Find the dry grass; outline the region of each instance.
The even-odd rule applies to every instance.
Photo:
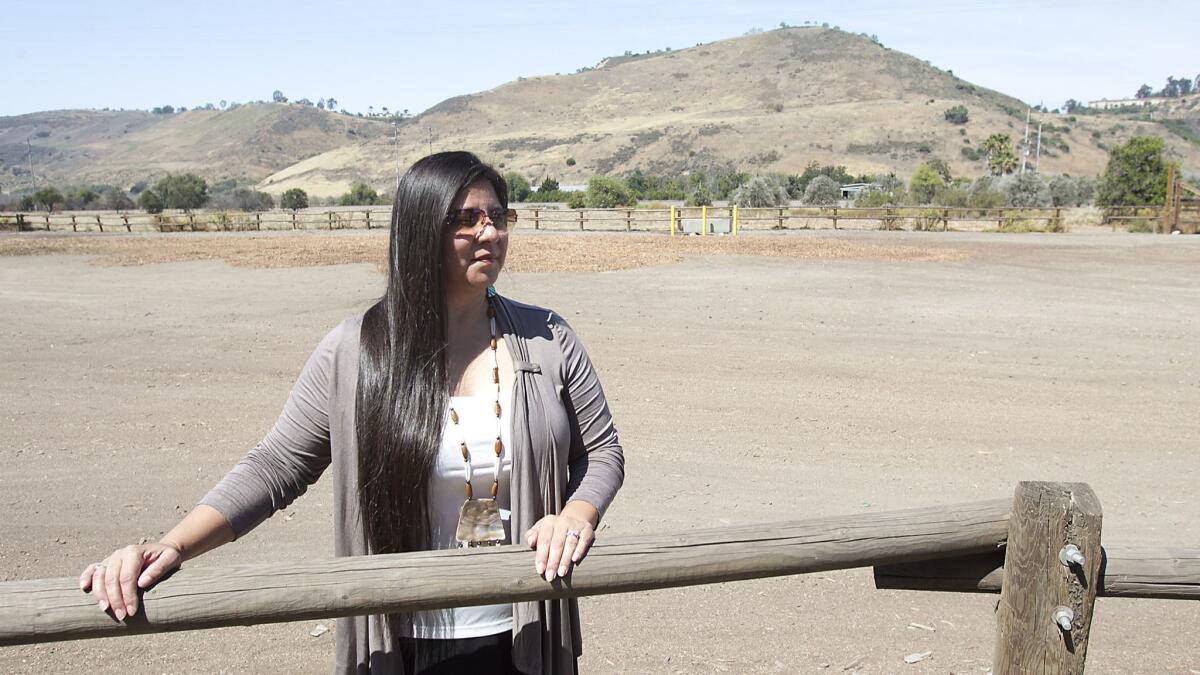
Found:
[[[952,249],[925,249],[904,245],[884,245],[835,239],[797,238],[783,236],[683,237],[582,233],[558,235],[539,235],[515,238],[511,245],[506,270],[530,272],[580,272],[615,270],[677,263],[692,255],[737,255],[779,257],[938,262],[965,259],[965,252]],[[0,256],[45,255],[92,255],[96,264],[123,266],[188,261],[221,260],[238,267],[276,268],[365,263],[384,269],[387,237],[379,233],[299,233],[262,236],[205,235],[17,236],[0,237]]]

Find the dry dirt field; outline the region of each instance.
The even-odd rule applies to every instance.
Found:
[[[1200,237],[1090,234],[1040,235],[823,231],[679,241],[649,236],[534,234],[517,236],[502,293],[559,310],[581,334],[604,380],[626,449],[627,479],[599,537],[871,511],[1009,496],[1020,479],[1087,481],[1103,502],[1107,543],[1200,545],[1196,447],[1200,436]],[[0,580],[72,576],[113,547],[164,532],[268,429],[310,350],[332,325],[367,306],[381,290],[382,234],[0,236]],[[584,599],[584,672],[986,673],[994,640],[994,596],[874,590],[868,569]],[[328,672],[334,634],[309,637],[316,621],[0,649],[0,672]],[[1088,657],[1089,673],[1200,673],[1200,604],[1181,601],[1100,599]],[[304,497],[243,540],[188,563],[195,567],[331,556],[331,486],[320,482]],[[929,659],[907,666],[905,655],[927,651]]]

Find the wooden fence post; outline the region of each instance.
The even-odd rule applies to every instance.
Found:
[[[72,227],[73,232],[77,232],[77,225],[76,216],[77,215],[73,214],[69,217],[71,217],[71,221]]]
[[[334,212],[331,211],[327,212],[328,218],[328,227],[331,232],[334,228],[333,227],[333,213]]]
[[[533,220],[534,230],[538,230],[540,227],[539,212],[539,208],[533,208]]]
[[[838,209],[836,206],[832,208],[832,221],[833,229],[838,230]]]
[[[294,209],[292,210],[292,214],[291,221],[292,229],[295,230],[297,229],[296,216],[296,210]]]
[[[131,226],[129,222],[129,218],[127,214],[122,214],[122,218],[125,226],[127,230],[127,232],[131,232]]]
[[[195,232],[195,221],[194,214],[189,212],[188,217],[189,224],[191,231]]]
[[[50,216],[48,211],[45,217],[45,227],[46,231],[50,231],[51,227],[50,220]]]
[[[785,222],[784,215],[785,209],[781,208],[780,207],[778,217],[778,229],[784,229],[784,220]]]
[[[1101,505],[1089,485],[1078,483],[1020,482],[1017,487],[1009,528],[1000,602],[997,607],[997,637],[993,659],[993,671],[998,675],[1009,673],[1082,673],[1101,569]]]
[[[365,211],[366,229],[372,229],[371,220],[371,213],[369,209]]]
[[[96,221],[99,229],[103,234],[104,230],[103,227],[103,223],[100,215],[96,215]]]
[[[1172,230],[1171,221],[1171,214],[1174,200],[1175,184],[1174,163],[1168,163],[1167,168],[1167,174],[1166,197],[1162,211],[1161,222],[1161,232],[1164,234],[1170,234]]]
[[[943,228],[943,232],[948,231],[949,212],[949,208],[943,208],[942,212]]]
[[[632,226],[632,210],[626,209],[626,230],[631,232]]]
[[[256,231],[261,231],[261,212],[256,210],[255,215],[255,221]]]
[[[582,231],[584,230],[584,210],[580,209],[578,212],[579,219],[578,224],[579,222],[579,230]]]

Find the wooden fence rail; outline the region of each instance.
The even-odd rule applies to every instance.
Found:
[[[466,603],[489,604],[647,590],[903,562],[995,551],[1006,539],[1011,500],[996,500],[956,505],[657,535],[602,539],[568,578],[549,583],[534,573],[531,552],[522,546],[341,558],[293,563],[212,568],[184,568],[143,594],[143,611],[123,622],[99,612],[91,596],[80,591],[75,577],[0,583],[0,646],[65,640],[450,607]]]
[[[591,209],[569,209],[539,206],[518,206],[519,227],[541,230],[722,233],[737,234],[739,230],[792,229],[796,228],[949,230],[953,222],[1003,230],[1016,228],[1058,230],[1064,223],[1065,208],[1037,208],[873,207],[807,206],[772,208],[697,207]],[[120,212],[24,212],[0,213],[0,230],[70,232],[273,231],[304,230],[386,229],[390,222],[390,207],[362,208],[354,209],[249,212],[233,211],[204,211],[149,214],[140,211]],[[1108,208],[1102,223],[1153,230],[1163,222],[1164,206]],[[1186,232],[1196,231],[1194,220],[1200,217],[1200,207],[1188,207],[1178,225]]]

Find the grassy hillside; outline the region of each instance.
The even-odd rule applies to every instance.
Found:
[[[355,179],[366,178],[381,189],[393,184],[396,159],[404,166],[433,149],[465,148],[536,179],[547,176],[575,184],[596,173],[621,173],[637,169],[661,173],[730,165],[748,171],[799,172],[810,162],[845,164],[853,173],[894,171],[906,177],[924,160],[940,156],[960,175],[982,175],[982,163],[964,157],[962,147],[977,147],[990,133],[1008,133],[1018,142],[1024,131],[1024,102],[972,84],[917,59],[846,32],[820,28],[790,28],[665,53],[607,60],[594,69],[571,75],[520,79],[489,91],[448,99],[404,125],[395,149],[390,138],[322,153],[271,175],[259,187],[277,193],[296,185],[316,194],[339,194]],[[1107,158],[1106,148],[1135,134],[1163,135],[1176,157],[1200,165],[1200,149],[1154,122],[1078,116],[1072,119],[1046,114],[1041,167],[1044,173],[1100,174]],[[969,109],[969,123],[959,126],[944,120],[945,110],[960,103]]]
[[[193,172],[214,181],[230,179],[252,185],[273,172],[321,152],[366,141],[391,132],[391,124],[330,113],[308,106],[289,104],[250,104],[224,111],[195,110],[171,115],[157,115],[142,111],[55,111],[0,118],[0,185],[6,193],[30,186],[30,156],[39,181],[61,185],[104,184],[127,186],[138,180],[151,180],[168,172]]]

